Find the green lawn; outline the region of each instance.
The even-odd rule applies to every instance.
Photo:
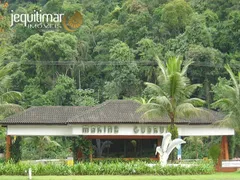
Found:
[[[85,180],[133,180],[239,180],[240,178],[240,172],[236,172],[234,173],[218,173],[211,175],[198,175],[178,176],[150,176],[146,175],[138,176],[33,176],[32,180],[80,180],[78,179]],[[0,176],[0,180],[26,180],[29,178],[26,176]]]

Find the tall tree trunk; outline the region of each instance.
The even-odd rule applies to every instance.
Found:
[[[198,156],[197,145],[195,145],[196,158],[197,160],[198,158]]]
[[[81,78],[80,67],[79,65],[79,69],[78,72],[79,70],[78,75],[78,88],[81,89]]]
[[[210,109],[210,92],[209,81],[207,77],[205,77],[205,92],[207,104],[207,108]]]
[[[175,134],[175,128],[174,124],[175,126],[175,121],[174,114],[172,111],[169,115],[171,120],[169,132],[172,134],[172,139],[175,140],[173,139],[177,138]],[[173,163],[176,157],[175,156],[176,152],[175,148],[171,153],[170,156],[171,162]]]

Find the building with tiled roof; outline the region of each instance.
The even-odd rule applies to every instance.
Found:
[[[162,135],[167,132],[167,127],[170,123],[170,119],[166,116],[158,119],[148,119],[144,118],[142,113],[138,112],[137,110],[140,105],[136,102],[131,100],[110,100],[93,107],[69,106],[50,106],[32,107],[22,112],[9,117],[0,122],[1,125],[7,127],[8,142],[10,142],[9,137],[14,136],[83,136],[88,139],[91,139],[93,144],[97,138],[103,141],[111,141],[113,145],[111,145],[111,151],[108,151],[108,156],[110,156],[118,150],[124,151],[122,157],[132,157],[132,140],[136,141],[139,152],[134,156],[145,157],[154,157],[153,149],[158,145],[160,145]],[[188,119],[177,119],[176,123],[178,130],[180,136],[219,136],[234,135],[234,130],[226,127],[220,127],[216,125],[216,122],[222,119],[223,115],[218,112],[208,110],[208,115],[204,115]]]
[[[34,106],[22,112],[9,117],[0,122],[3,126],[16,124],[21,125],[27,124],[36,125],[57,125],[80,124],[131,124],[169,124],[170,122],[169,117],[162,117],[158,119],[148,119],[144,118],[142,113],[136,111],[141,106],[137,102],[130,100],[110,100],[98,105],[93,107],[79,106]],[[187,119],[180,119],[176,121],[176,124],[185,124],[192,125],[196,124],[201,125],[213,124],[224,117],[221,114],[215,111],[208,110],[209,114],[204,116]]]
[[[5,125],[22,124],[20,125],[29,124],[35,124],[33,125],[42,124],[46,124],[51,125],[49,124],[56,125],[62,125],[67,124],[68,119],[71,117],[79,116],[81,115],[88,110],[92,108],[91,107],[77,106],[34,106],[30,108],[29,108],[24,111],[6,118],[2,121],[0,121],[0,124]]]

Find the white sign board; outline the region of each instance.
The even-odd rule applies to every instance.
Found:
[[[227,161],[222,161],[222,167],[227,167],[225,168],[230,167],[228,168],[232,167],[235,167],[240,168],[240,161],[238,160],[231,160]]]
[[[88,135],[123,135],[132,136],[130,135],[137,136],[158,136],[156,137],[162,136],[163,133],[167,132],[167,125],[153,124],[75,124],[71,125],[8,125],[7,131],[7,135],[26,136],[65,136]],[[210,125],[178,125],[179,136],[209,136],[230,135],[234,135],[234,130],[229,128],[221,127]]]

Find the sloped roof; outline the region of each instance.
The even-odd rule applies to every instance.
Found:
[[[92,123],[97,124],[101,124],[108,123],[112,124],[114,123],[118,124],[135,123],[144,123],[149,124],[153,123],[164,124],[169,124],[170,120],[167,116],[157,119],[149,120],[142,117],[142,113],[136,112],[136,111],[140,105],[136,102],[131,100],[110,100],[98,105],[93,107],[71,106],[46,106],[32,107],[28,109],[23,112],[9,117],[0,122],[0,124],[6,125],[13,124],[76,124],[88,124]],[[218,120],[222,119],[222,115],[219,113],[214,111],[208,110],[210,115],[192,118],[189,120],[181,119],[175,122],[177,124],[211,124]]]
[[[170,118],[166,116],[158,119],[147,119],[142,117],[143,113],[136,112],[140,105],[136,102],[131,100],[111,100],[103,103],[94,107],[82,114],[83,115],[73,117],[68,119],[68,124],[72,124],[93,123],[142,123],[149,124],[154,123],[165,124],[169,124],[170,122]],[[215,111],[210,110],[206,110],[210,113],[208,115],[204,115],[200,117],[196,117],[188,119],[180,119],[176,121],[176,124],[211,124],[218,120],[222,119],[222,115],[219,113]]]
[[[74,106],[34,106],[20,113],[8,117],[2,121],[0,121],[0,124],[66,124],[68,118],[71,117],[82,114],[82,113],[91,108],[92,107]]]
[[[142,115],[141,113],[137,113],[136,111],[139,106],[140,105],[136,102],[131,100],[109,100],[92,108],[80,116],[78,116],[68,119],[68,123],[70,124],[75,123],[140,123],[138,122],[143,121],[145,120],[141,117]]]

